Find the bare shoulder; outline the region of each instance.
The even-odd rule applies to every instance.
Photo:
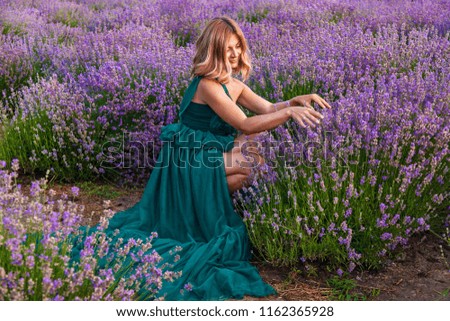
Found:
[[[210,94],[214,94],[221,90],[221,86],[219,82],[215,80],[206,78],[202,78],[199,83],[197,88],[196,95],[199,99],[204,100],[204,97],[209,95]]]
[[[205,78],[202,78],[198,84],[197,91],[194,97],[194,100],[198,100],[202,102],[206,102],[208,96],[212,95],[223,94],[224,92],[221,84],[217,80]],[[238,79],[232,78],[229,82],[225,84],[234,102],[238,100],[246,85]]]
[[[220,87],[220,83],[217,81],[213,79],[205,78],[201,78],[199,83],[198,86],[198,90],[216,90]]]
[[[206,104],[206,98],[207,96],[215,93],[219,90],[220,86],[220,85],[217,81],[210,79],[206,78],[202,78],[199,82],[197,89],[192,100],[194,102],[199,103]]]

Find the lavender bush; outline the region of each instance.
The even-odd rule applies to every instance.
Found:
[[[449,121],[450,117],[448,77],[449,67],[445,60],[450,48],[448,31],[429,26],[414,27],[406,24],[378,25],[376,29],[352,19],[341,23],[334,22],[323,29],[301,30],[260,23],[254,32],[256,37],[253,42],[267,43],[278,34],[273,55],[263,57],[265,73],[255,76],[255,84],[267,84],[256,88],[262,93],[269,92],[275,100],[311,92],[320,92],[335,108],[326,115],[322,129],[305,131],[293,124],[274,130],[271,137],[261,142],[269,167],[269,174],[253,182],[262,193],[256,194],[253,188],[236,194],[235,203],[241,209],[250,231],[253,243],[265,259],[276,264],[294,265],[301,261],[326,261],[328,267],[339,270],[344,266],[350,272],[358,265],[365,268],[379,267],[383,257],[393,252],[399,245],[406,246],[411,234],[429,229],[431,223],[438,231],[448,223],[449,204],[448,199]],[[314,45],[303,44],[302,51],[286,50],[297,40],[305,39]],[[269,188],[262,184],[269,180],[273,185]],[[275,72],[268,73],[270,65]]]
[[[27,195],[16,182],[20,163],[15,159],[11,165],[13,171],[5,170],[5,161],[0,161],[0,300],[109,300],[156,299],[163,280],[169,281],[177,278],[181,273],[168,270],[168,266],[155,250],[151,250],[153,238],[157,237],[156,232],[144,240],[129,240],[124,245],[119,242],[113,243],[110,235],[104,232],[108,225],[108,219],[112,214],[106,201],[104,215],[94,231],[85,238],[81,238],[82,244],[78,245],[77,238],[82,236],[79,228],[84,207],[73,202],[71,198],[78,195],[80,189],[73,187],[71,196],[65,194],[59,199],[55,198],[55,191],[46,187],[47,183],[46,178],[33,182]],[[80,247],[80,261],[73,261],[70,256],[73,245]],[[102,259],[108,263],[102,268],[99,264]]]
[[[259,94],[275,102],[314,91],[331,103],[333,109],[326,112],[322,128],[305,131],[292,122],[275,130],[261,142],[268,169],[263,177],[255,177],[256,193],[251,189],[234,195],[236,207],[243,213],[255,247],[265,259],[274,263],[291,265],[303,261],[324,260],[331,269],[380,266],[385,256],[406,245],[411,235],[431,228],[440,232],[448,223],[450,90],[449,86],[450,26],[450,1],[358,1],[354,0],[280,1],[255,0],[247,1],[104,1],[94,0],[49,2],[20,0],[0,3],[0,86],[1,96],[0,158],[9,162],[18,157],[26,173],[44,173],[49,169],[61,179],[72,180],[119,176],[122,182],[145,182],[159,148],[158,136],[161,126],[176,121],[177,106],[188,83],[188,73],[194,50],[193,42],[208,19],[225,13],[238,21],[249,41],[254,70],[248,84]]]

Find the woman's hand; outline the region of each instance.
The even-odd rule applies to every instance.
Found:
[[[316,94],[305,95],[297,96],[290,100],[290,112],[291,118],[294,118],[302,127],[306,128],[308,125],[314,128],[314,127],[320,123],[324,116],[318,112],[314,110],[312,104],[316,103],[325,109],[326,108],[331,109],[331,106],[322,98]],[[294,107],[297,105],[301,106],[303,107]]]
[[[307,126],[308,125],[314,128],[321,123],[321,121],[324,117],[323,115],[316,111],[311,107],[287,107],[289,108],[288,112],[291,118],[292,118],[298,122],[302,127],[306,128]]]
[[[313,108],[312,103],[316,103],[325,109],[326,108],[331,109],[331,106],[322,98],[319,95],[315,94],[307,94],[309,95],[305,95],[297,96],[295,97],[290,100],[290,105],[293,106],[302,106],[306,107]]]

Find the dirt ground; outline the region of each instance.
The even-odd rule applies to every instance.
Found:
[[[440,246],[440,240],[430,232],[410,239],[410,246],[405,250],[394,260],[390,260],[382,270],[375,272],[362,271],[351,275],[352,280],[355,281],[355,287],[349,290],[347,298],[351,300],[398,301],[450,301],[450,270],[449,265],[450,247]],[[295,275],[287,269],[281,269],[266,264],[256,263],[262,277],[278,291],[279,295],[267,299],[278,300],[339,300],[339,289],[334,291],[328,286],[326,281],[331,275],[320,271],[317,276]]]
[[[293,271],[287,268],[276,267],[266,263],[256,261],[252,262],[258,269],[263,279],[277,290],[278,295],[261,298],[245,297],[244,300],[299,300],[303,301],[342,300],[370,300],[383,301],[390,300],[399,301],[418,300],[422,301],[445,300],[450,301],[450,248],[430,232],[411,238],[409,247],[405,250],[400,252],[396,259],[388,261],[382,270],[375,272],[364,271],[355,273],[350,276],[351,285],[343,286],[332,286],[326,281],[334,276],[317,267],[315,274],[307,273],[301,267]],[[141,197],[143,189],[126,190],[109,186],[105,189],[96,190],[91,188],[81,190],[79,196],[73,200],[85,206],[85,216],[91,216],[94,224],[102,213],[102,202],[106,199],[111,199],[111,208],[115,211],[121,211],[135,204]],[[70,195],[70,189],[72,185],[50,184],[51,188],[57,192],[57,196],[64,192]]]

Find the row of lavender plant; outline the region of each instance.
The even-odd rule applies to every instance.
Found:
[[[1,89],[4,93],[2,110],[7,118],[3,118],[5,142],[0,149],[2,158],[9,161],[18,156],[26,171],[45,172],[48,167],[63,179],[89,179],[94,176],[116,174],[127,177],[124,181],[134,181],[147,177],[148,171],[159,149],[158,134],[162,125],[176,120],[176,109],[187,82],[187,74],[192,54],[192,43],[206,19],[221,14],[229,14],[241,22],[250,41],[255,60],[255,77],[269,81],[281,77],[285,57],[292,57],[294,65],[310,70],[304,77],[310,77],[317,72],[327,76],[326,70],[316,70],[309,55],[302,54],[303,50],[318,41],[310,36],[330,32],[341,34],[342,30],[352,30],[352,24],[374,31],[388,23],[405,23],[408,28],[424,25],[434,25],[441,34],[447,27],[445,3],[432,4],[428,2],[402,4],[406,14],[398,15],[400,5],[387,1],[375,8],[369,3],[322,1],[311,3],[304,1],[280,2],[252,1],[228,3],[221,2],[151,1],[113,2],[93,1],[59,2],[37,1],[8,2],[4,2],[1,18],[3,29],[0,43],[4,54],[0,80]],[[264,84],[261,93],[274,100],[280,97]],[[58,129],[69,127],[73,123],[79,130],[69,135],[59,133]],[[54,100],[49,100],[44,91],[50,86],[57,86]],[[48,119],[48,115],[58,104],[69,107]],[[289,43],[273,41],[284,34],[290,34]],[[49,138],[35,143],[36,130]],[[73,103],[68,103],[64,97],[77,96]],[[19,151],[12,142],[23,142]],[[46,83],[54,78],[62,85]],[[266,46],[268,39],[277,49]],[[434,17],[423,15],[424,9]],[[140,144],[137,140],[156,144]],[[379,9],[379,15],[370,13]],[[334,30],[337,24],[341,30]]]
[[[272,182],[271,187],[260,187],[264,192],[243,208],[254,243],[264,257],[273,262],[291,264],[307,259],[332,260],[332,265],[352,269],[357,265],[376,266],[384,255],[407,241],[414,232],[426,229],[433,220],[443,225],[448,208],[449,68],[445,58],[449,56],[449,1],[378,1],[375,6],[371,1],[206,1],[92,1],[71,2],[21,1],[8,4],[0,15],[3,27],[0,84],[3,91],[1,159],[9,160],[16,156],[27,169],[44,172],[49,168],[67,180],[117,173],[132,181],[146,177],[143,168],[158,150],[157,136],[162,125],[176,121],[176,109],[188,80],[189,67],[193,52],[193,41],[207,20],[216,15],[227,14],[238,20],[248,38],[255,68],[249,85],[262,96],[274,101],[313,91],[319,93],[333,105],[321,129],[304,131],[291,123],[274,131],[272,139],[283,143],[265,154],[268,164],[277,164],[264,179]],[[318,147],[310,156],[317,160],[312,167],[305,164],[305,147],[309,144]],[[280,167],[283,153],[290,156],[290,164],[299,165],[294,169]],[[157,142],[155,151],[145,142]]]
[[[379,26],[375,30],[351,21],[346,21],[326,28],[303,31],[277,25],[260,23],[254,35],[262,43],[273,43],[273,55],[265,57],[266,72],[272,66],[271,73],[253,76],[254,85],[267,84],[260,87],[261,92],[270,92],[275,100],[315,91],[323,95],[335,107],[331,112],[324,111],[326,116],[323,126],[317,130],[303,130],[294,124],[278,129],[260,142],[271,173],[255,181],[254,185],[265,192],[257,195],[252,188],[236,195],[235,204],[242,210],[254,243],[264,258],[274,263],[290,265],[303,261],[326,261],[328,266],[343,274],[343,268],[350,272],[358,266],[366,268],[379,267],[386,255],[392,253],[399,245],[406,246],[410,237],[417,232],[428,230],[431,223],[435,229],[442,232],[449,222],[449,123],[450,118],[448,77],[450,69],[446,59],[450,52],[449,33],[444,36],[433,25],[410,29],[406,24]],[[303,43],[301,52],[290,50],[296,39]],[[269,188],[261,183],[271,181],[273,186]]]
[[[104,215],[97,226],[87,237],[78,239],[82,230],[79,228],[82,221],[84,207],[71,200],[80,193],[77,187],[72,188],[72,195],[64,194],[57,198],[54,190],[47,188],[47,177],[31,183],[30,191],[23,191],[21,185],[17,183],[19,163],[16,158],[11,165],[11,170],[6,169],[5,161],[0,161],[0,247],[0,300],[104,300],[161,299],[158,295],[163,281],[170,282],[179,277],[181,272],[170,271],[170,266],[152,247],[151,241],[158,235],[153,234],[146,239],[119,241],[113,242],[113,235],[104,232],[108,226],[108,218],[113,214],[107,201],[104,205]],[[79,260],[72,259],[71,255],[74,245],[79,249]],[[108,263],[101,265],[101,260]]]
[[[189,68],[185,67],[184,48],[175,49],[168,38],[147,27],[127,26],[118,31],[105,34],[88,33],[74,42],[74,46],[52,49],[45,43],[47,59],[54,54],[57,58],[43,75],[37,75],[37,81],[20,87],[20,91],[5,97],[3,111],[4,140],[1,147],[3,159],[9,160],[15,157],[19,158],[27,171],[44,172],[49,169],[65,180],[88,179],[105,173],[110,175],[122,167],[122,172],[130,181],[146,175],[144,169],[152,165],[153,148],[159,150],[157,139],[161,126],[174,121],[180,94],[179,85],[187,82],[181,78]],[[154,142],[155,146],[143,150],[141,142]],[[142,156],[131,155],[133,148],[134,141]],[[148,149],[150,158],[144,157]],[[121,44],[113,45],[120,38]],[[21,141],[20,150],[15,146]],[[173,46],[171,54],[166,50]],[[133,45],[132,51],[126,48]]]

